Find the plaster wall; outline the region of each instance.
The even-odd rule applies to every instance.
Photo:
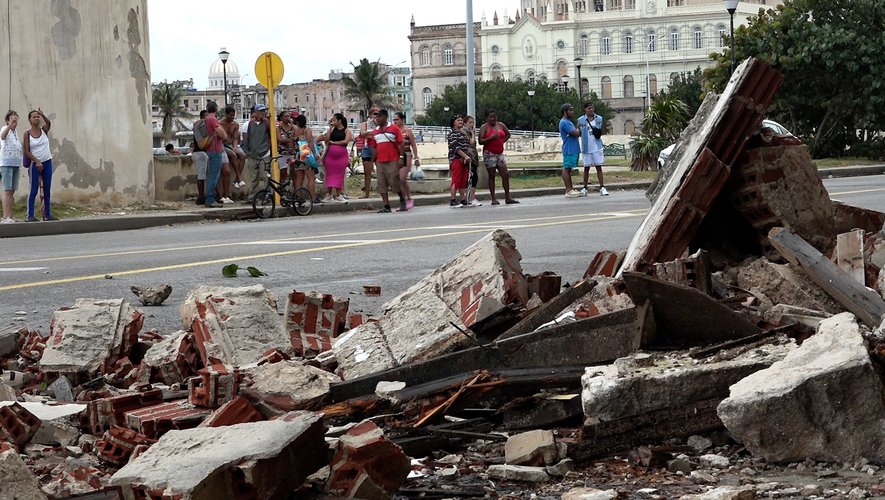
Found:
[[[54,166],[53,201],[86,206],[117,206],[152,202],[154,198],[151,111],[151,96],[147,0],[56,0],[24,1],[8,0],[0,5],[0,105],[21,115],[20,134],[27,127],[26,118],[29,111],[41,108],[51,120],[50,142]],[[26,190],[20,187],[17,198],[23,196]]]

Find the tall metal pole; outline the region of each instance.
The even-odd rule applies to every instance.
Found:
[[[730,15],[730,33],[731,41],[730,39],[731,57],[731,66],[729,75],[733,74],[736,65],[735,54],[734,25],[734,15],[740,0],[725,0],[726,9]]]
[[[577,75],[577,85],[579,105],[583,109],[583,103],[582,84],[581,73],[580,73],[582,62],[582,57],[578,57],[573,61],[576,63]]]
[[[473,15],[472,0],[466,0],[466,34],[467,42],[466,46],[467,58],[467,115],[476,116],[475,109],[475,51],[474,34]]]
[[[530,99],[530,111],[531,133],[532,142],[535,137],[534,122],[533,98],[535,94],[535,90],[528,90],[527,93]]]

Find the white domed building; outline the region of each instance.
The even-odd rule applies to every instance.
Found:
[[[225,65],[219,57],[212,64],[208,76],[208,83],[207,90],[223,90],[224,86],[225,72],[226,72],[227,83],[228,89],[240,85],[241,77],[237,64],[232,59],[228,59]],[[223,46],[220,51],[226,50]]]

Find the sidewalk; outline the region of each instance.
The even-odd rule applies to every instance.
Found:
[[[201,208],[195,205],[175,211],[68,219],[46,222],[5,224],[0,226],[0,238],[90,233],[139,229],[159,226],[208,220],[231,220],[252,219],[256,217],[250,206],[237,203],[228,207],[213,209]],[[347,203],[330,203],[314,206],[310,216],[324,214],[363,211],[374,211],[382,208],[380,196],[367,199],[352,199]],[[819,170],[819,177],[824,178],[834,178],[885,174],[885,165],[842,167]],[[523,198],[558,195],[563,193],[563,187],[551,187],[515,190],[511,191],[515,198]],[[447,205],[450,199],[448,192],[443,194],[414,195],[415,206]],[[646,189],[651,182],[636,182],[634,183],[617,183],[606,186],[612,191],[635,189]],[[485,204],[488,204],[488,192],[478,193],[477,198]],[[288,216],[288,210],[277,206],[276,216]]]

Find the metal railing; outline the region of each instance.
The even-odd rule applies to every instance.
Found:
[[[409,126],[418,139],[422,138],[426,141],[432,141],[436,139],[444,140],[448,135],[450,128],[445,126],[433,126],[411,125]],[[560,136],[558,132],[517,130],[511,129],[510,131],[512,136],[525,138],[532,137],[549,137],[556,138]],[[317,133],[324,132],[328,126],[327,122],[323,121],[309,121],[307,125]],[[353,133],[358,133],[361,123],[352,123],[348,125]]]

